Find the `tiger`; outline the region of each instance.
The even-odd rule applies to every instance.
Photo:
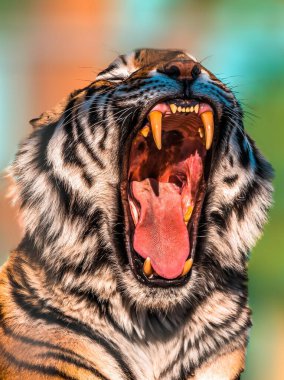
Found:
[[[251,250],[262,232],[272,200],[273,170],[244,129],[242,107],[230,88],[185,50],[142,49],[119,56],[86,87],[73,92],[55,108],[32,120],[33,131],[20,146],[10,170],[14,180],[13,201],[18,204],[24,227],[23,239],[0,270],[0,379],[5,380],[50,379],[83,380],[237,380],[245,368],[245,358],[251,324],[251,313],[248,302],[248,261]]]

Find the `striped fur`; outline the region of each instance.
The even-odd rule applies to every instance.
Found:
[[[181,51],[163,51],[143,49],[118,58],[87,87],[72,94],[55,110],[33,120],[34,131],[21,145],[11,170],[15,179],[15,201],[19,202],[25,227],[25,237],[1,270],[0,319],[0,378],[4,380],[31,379],[85,379],[178,380],[195,379],[236,380],[244,366],[244,356],[250,324],[250,312],[247,302],[247,262],[249,252],[260,235],[271,203],[271,168],[243,129],[241,108],[231,91],[212,74],[202,67],[201,73],[187,89],[178,81],[159,72],[164,63],[174,59],[196,59]],[[142,111],[165,97],[180,97],[184,90],[190,96],[213,100],[220,120],[218,137],[199,228],[196,255],[190,280],[181,287],[156,288],[140,284],[130,269],[125,249],[124,215],[120,193],[125,148],[136,132],[142,117]]]

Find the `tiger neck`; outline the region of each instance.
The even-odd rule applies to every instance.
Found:
[[[118,289],[117,281],[110,266],[104,264],[94,272],[93,279],[87,279],[80,275],[74,288],[74,277],[61,281],[46,270],[37,259],[25,251],[16,251],[11,255],[10,266],[17,275],[14,279],[15,292],[23,293],[27,300],[32,300],[32,304],[27,304],[27,311],[33,315],[33,307],[36,311],[41,310],[42,317],[54,314],[54,318],[71,320],[87,326],[92,329],[99,325],[102,330],[112,328],[117,329],[129,339],[139,342],[153,340],[157,341],[169,338],[182,328],[185,320],[191,313],[189,306],[179,307],[171,312],[153,311],[148,309],[138,310]],[[84,281],[88,281],[88,287],[84,286]]]

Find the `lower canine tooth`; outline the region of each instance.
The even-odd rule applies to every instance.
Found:
[[[162,130],[162,116],[163,116],[162,112],[158,111],[151,111],[149,115],[149,119],[153,136],[155,143],[158,149],[161,150],[162,144],[161,138]]]
[[[213,114],[211,111],[207,111],[203,113],[200,116],[202,120],[205,132],[205,145],[207,150],[209,150],[212,144],[214,133],[214,121]]]
[[[145,261],[143,266],[143,270],[146,276],[149,277],[152,273],[153,275],[153,269],[151,264],[151,260],[148,256]]]
[[[193,262],[194,261],[190,258],[191,259],[188,259],[185,263],[183,270],[181,274],[181,277],[186,275],[190,270],[192,266]]]
[[[140,132],[146,139],[148,135],[150,130],[149,126],[146,125],[146,126],[141,129]]]
[[[192,206],[189,206],[186,211],[184,216],[184,220],[186,224],[187,224],[190,219],[192,214],[193,208]]]

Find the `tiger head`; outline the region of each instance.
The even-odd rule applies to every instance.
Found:
[[[87,87],[71,94],[59,111],[46,113],[31,122],[36,129],[22,145],[13,166],[13,171],[17,181],[18,195],[26,227],[26,235],[20,247],[31,252],[46,270],[47,276],[65,288],[81,294],[98,294],[102,297],[114,297],[117,292],[133,306],[166,311],[174,306],[199,302],[215,289],[246,289],[246,266],[249,252],[260,235],[271,201],[271,184],[272,170],[246,133],[242,121],[243,113],[239,103],[230,89],[193,57],[183,51],[142,49],[119,57]]]

